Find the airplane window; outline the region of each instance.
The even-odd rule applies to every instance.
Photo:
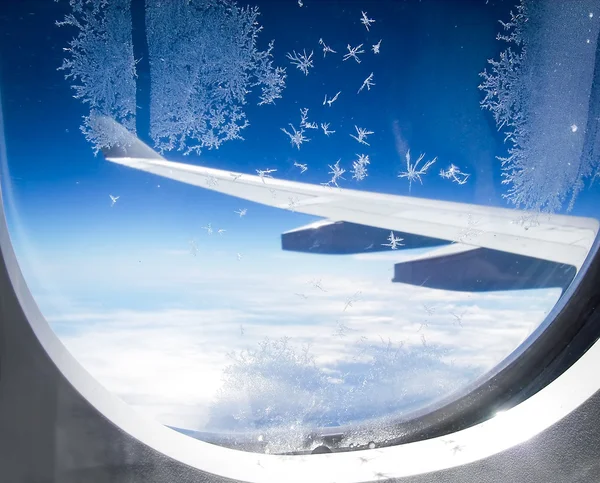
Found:
[[[378,1],[255,0],[155,0],[13,1],[3,9],[1,82],[8,165],[2,166],[2,188],[11,238],[28,285],[52,329],[85,369],[124,401],[163,424],[197,439],[264,452],[331,451],[315,434],[336,435],[345,449],[372,447],[397,436],[391,422],[425,413],[469,391],[523,352],[553,321],[553,308],[580,274],[597,234],[600,211],[600,84],[599,55],[600,10],[596,1],[470,0]]]

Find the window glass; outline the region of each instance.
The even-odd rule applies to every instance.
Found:
[[[389,417],[407,416],[464,390],[530,340],[579,271],[596,236],[600,202],[598,124],[600,117],[597,57],[600,12],[595,1],[458,0],[386,1],[251,0],[250,5],[232,0],[63,0],[11,2],[3,8],[1,88],[8,165],[2,167],[2,186],[10,233],[23,273],[39,307],[62,342],[94,377],[126,402],[161,423],[210,442],[233,435],[262,442],[261,451],[280,452],[311,448],[304,434],[319,428],[345,427]],[[176,166],[163,164],[136,143],[144,143]],[[217,170],[189,173],[189,165]]]

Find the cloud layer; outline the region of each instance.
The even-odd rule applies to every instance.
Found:
[[[133,282],[126,266],[121,265],[122,277],[112,277],[112,290],[133,293],[130,283],[148,296],[161,298],[160,308],[142,308],[135,302],[131,308],[120,308],[105,295],[105,304],[82,305],[76,274],[63,266],[62,303],[46,292],[35,295],[51,323],[67,347],[94,377],[130,404],[164,424],[196,430],[226,431],[265,431],[309,425],[334,426],[416,409],[458,390],[504,359],[540,324],[559,296],[555,290],[482,294],[456,293],[389,283],[389,260],[356,260],[322,257],[318,265],[308,256],[276,257],[232,266],[238,270],[205,269],[219,260],[199,260],[188,253],[171,251],[160,256],[145,277]],[[104,288],[107,267],[89,265],[85,275]]]

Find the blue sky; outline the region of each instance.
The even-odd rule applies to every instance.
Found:
[[[344,364],[330,354],[345,354],[363,336],[377,341],[381,335],[421,348],[423,336],[453,352],[453,369],[430,377],[458,387],[502,359],[541,322],[556,300],[556,291],[469,296],[390,284],[393,264],[405,255],[335,257],[281,253],[280,234],[314,220],[308,216],[249,203],[108,163],[94,153],[78,128],[88,108],[75,98],[59,67],[74,30],[53,25],[69,11],[67,3],[14,3],[2,20],[2,92],[9,165],[2,175],[11,233],[27,280],[58,334],[92,373],[123,397],[166,423],[201,428],[208,422],[206,407],[219,383],[225,350],[245,350],[265,337],[296,336],[299,345],[309,342],[312,330],[319,362],[330,368]],[[506,148],[491,115],[480,108],[479,74],[504,46],[495,39],[501,19],[508,18],[512,1],[347,2],[306,0],[301,9],[295,0],[251,2],[261,9],[260,49],[275,39],[274,65],[287,67],[286,89],[275,105],[257,106],[257,93],[250,94],[245,110],[251,125],[241,133],[245,139],[227,142],[218,150],[204,150],[200,156],[169,153],[167,159],[253,174],[256,169],[277,169],[277,177],[317,184],[329,180],[328,165],[338,161],[348,172],[358,153],[370,155],[369,177],[359,183],[347,176],[341,187],[408,195],[409,182],[396,176],[405,169],[404,150],[438,160],[421,184],[413,182],[410,195],[506,207],[498,157]],[[307,131],[311,141],[297,151],[280,128],[299,123],[301,108],[309,108],[309,121],[326,122],[337,132],[328,138],[318,131]],[[344,301],[360,290],[364,308],[346,323],[356,331],[345,337],[336,337]],[[598,186],[583,190],[573,214],[597,217]],[[287,51],[314,51],[314,68],[307,77],[286,60]],[[462,187],[436,175],[452,163],[471,176]],[[164,361],[158,377],[166,386],[151,387],[143,360]],[[368,148],[349,138],[356,124],[374,131]],[[361,63],[341,60],[347,46],[365,43]],[[148,105],[138,106],[138,135],[147,142]],[[437,322],[423,332],[423,304],[438,307]],[[464,312],[473,332],[461,334],[452,314]],[[210,374],[210,397],[194,388],[201,373]],[[372,71],[376,85],[369,91],[355,92]],[[359,21],[362,9],[375,21],[369,33]],[[343,91],[332,107],[322,105],[324,96]],[[224,236],[208,236],[201,226],[226,229]],[[323,58],[319,37],[338,52]],[[141,70],[138,88],[148,89],[148,73]],[[311,279],[322,279],[327,295],[309,284]],[[189,252],[192,239],[200,251],[195,257]],[[382,38],[379,56],[369,50]],[[423,399],[439,397],[440,393],[418,393]],[[309,165],[302,175],[293,161]],[[299,293],[308,296],[310,310],[302,303]],[[121,196],[112,208],[108,194]],[[233,211],[248,208],[244,219]],[[241,326],[247,327],[246,339],[240,338]]]

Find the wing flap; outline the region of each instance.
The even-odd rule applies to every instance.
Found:
[[[395,264],[393,282],[415,285],[445,290],[475,292],[552,288],[559,288],[563,290],[570,284],[577,272],[575,266],[484,248],[477,248],[448,254],[428,254],[420,259],[407,261]]]

